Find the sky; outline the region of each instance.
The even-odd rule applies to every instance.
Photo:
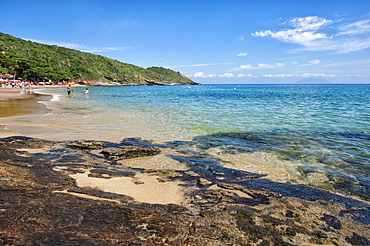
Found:
[[[36,42],[61,46],[100,55],[123,62],[143,67],[160,66],[178,71],[195,81],[203,84],[298,83],[308,82],[339,83],[370,83],[370,0],[171,0],[60,0],[56,1],[44,0],[0,0],[2,15],[0,22],[0,32]]]

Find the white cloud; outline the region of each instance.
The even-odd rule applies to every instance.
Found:
[[[344,77],[368,77],[368,75],[344,75]]]
[[[327,49],[330,50],[334,50],[338,52],[336,53],[348,53],[357,51],[365,49],[370,48],[370,39],[357,39],[359,40],[353,39],[346,39],[348,40],[344,40],[341,42],[333,42],[330,44],[328,44]]]
[[[322,62],[318,59],[315,59],[309,62],[310,65],[316,65]]]
[[[234,68],[232,71],[242,70],[247,69],[267,69],[283,67],[286,64],[282,63],[276,63],[274,64],[257,64],[257,66],[253,67],[253,66],[249,64],[247,65],[242,65],[238,68]]]
[[[333,77],[337,77],[336,75],[332,74],[327,74],[321,73],[317,74],[313,73],[303,73],[299,74],[264,74],[260,77],[277,78],[287,78],[291,77],[306,78],[324,78]]]
[[[306,30],[315,30],[319,29],[323,26],[331,24],[333,22],[330,20],[328,20],[324,18],[321,18],[317,16],[309,16],[307,17],[295,18],[291,20],[290,21],[291,25],[295,27],[296,27],[297,30],[305,31]]]
[[[308,64],[303,64],[299,66],[310,66],[320,64],[321,62],[319,59],[316,59],[309,61]]]
[[[309,17],[295,18],[287,22],[294,28],[278,31],[266,30],[252,33],[252,36],[259,37],[271,37],[279,40],[283,42],[297,44],[303,46],[304,50],[313,51],[333,51],[337,53],[348,53],[369,48],[370,48],[370,39],[368,35],[370,32],[370,20],[364,20],[345,25],[340,26],[337,33],[333,35],[324,34],[324,27],[331,25],[337,24],[330,20],[316,16],[307,16]],[[332,30],[336,30],[334,25]]]
[[[301,18],[296,18],[289,21],[290,24],[296,28],[280,31],[276,31],[276,32],[269,30],[257,32],[251,34],[256,37],[266,37],[270,36],[274,38],[278,39],[284,42],[301,44],[302,45],[309,45],[309,43],[319,39],[323,39],[327,38],[326,34],[320,33],[314,31],[320,28],[331,23],[331,21],[315,16],[311,16],[307,17]]]
[[[235,64],[233,63],[207,63],[205,64],[200,64],[184,65],[168,66],[168,68],[172,68],[185,67],[196,67],[209,66],[222,65],[226,65]]]
[[[77,44],[65,42],[58,42],[42,40],[28,39],[24,39],[27,40],[38,43],[49,45],[54,45],[67,48],[74,49],[78,50],[87,49],[88,47],[84,45]]]
[[[96,53],[107,52],[112,51],[116,51],[131,50],[134,48],[130,47],[89,47],[85,45],[76,44],[74,43],[61,42],[47,41],[43,40],[25,39],[34,42],[40,43],[48,45],[56,45],[56,46],[68,48],[78,50],[83,52]]]
[[[189,75],[189,77],[202,78],[207,78],[220,77],[219,75],[211,74],[205,74],[202,72],[198,72],[192,75]]]
[[[264,74],[260,77],[276,78],[281,78],[294,77],[298,77],[298,75],[292,74]]]
[[[198,72],[192,75],[187,75],[188,77],[201,78],[216,78],[214,77],[221,78],[329,78],[338,77],[338,76],[334,74],[316,73],[301,73],[281,74],[264,74],[260,75],[244,74],[236,74],[236,75],[232,73],[216,74],[206,74],[202,72]],[[356,75],[346,75],[347,77],[350,76],[358,76]]]
[[[247,77],[257,77],[252,75],[253,74],[238,74],[235,76],[240,78]]]
[[[370,20],[363,20],[361,21],[360,21],[343,26],[342,26],[339,28],[340,32],[336,35],[355,35],[362,34],[370,32]]]
[[[239,56],[245,56],[249,53],[239,53],[237,56],[241,57]]]
[[[193,77],[198,78],[207,78],[208,76],[202,72],[198,72],[194,74]]]
[[[218,77],[225,78],[230,78],[235,77],[234,74],[230,73],[226,73],[222,74]]]
[[[332,77],[336,77],[338,76],[333,74],[317,73],[304,73],[300,75],[301,77],[308,78],[317,77],[315,78],[319,77],[323,78]]]

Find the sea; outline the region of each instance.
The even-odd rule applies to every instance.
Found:
[[[226,167],[261,175],[265,178],[280,182],[305,184],[351,196],[355,196],[366,200],[370,199],[370,84],[291,85],[275,85],[207,84],[203,85],[94,87],[89,88],[89,95],[84,94],[85,87],[73,87],[74,95],[68,96],[65,88],[48,88],[37,90],[41,93],[52,95],[52,99],[42,101],[49,109],[50,113],[39,115],[26,115],[2,118],[0,123],[8,125],[8,129],[30,136],[47,139],[61,140],[92,139],[108,141],[118,141],[130,137],[140,137],[158,144],[175,146],[179,150],[217,159]]]

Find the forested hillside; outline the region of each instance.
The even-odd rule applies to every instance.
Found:
[[[36,81],[42,79],[48,79],[53,81],[72,80],[81,83],[107,82],[131,85],[140,84],[196,84],[194,82],[180,73],[172,70],[161,67],[151,67],[146,69],[138,66],[121,62],[101,56],[53,45],[46,45],[25,40],[2,33],[0,33],[0,73],[6,73],[14,75],[18,78],[26,79]]]

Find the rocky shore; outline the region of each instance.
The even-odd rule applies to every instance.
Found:
[[[125,139],[118,143],[99,141],[49,141],[20,136],[0,138],[0,245],[7,245],[370,245],[370,206],[368,202],[300,184],[278,183],[267,179],[261,175],[223,167],[221,161],[201,153],[177,149],[175,144],[168,143],[159,145],[140,139]],[[129,190],[135,187],[144,187],[150,178],[154,178],[159,186],[163,184],[173,185],[181,195],[181,199],[173,202],[143,202],[134,195],[127,195]],[[179,164],[179,168],[170,168],[155,166],[128,166],[125,161],[141,158],[141,164],[159,156],[176,160]],[[120,187],[122,192],[110,192],[99,184],[120,179],[130,180],[125,187]],[[94,181],[96,185],[84,185],[82,178]],[[167,189],[160,191],[165,195]]]

